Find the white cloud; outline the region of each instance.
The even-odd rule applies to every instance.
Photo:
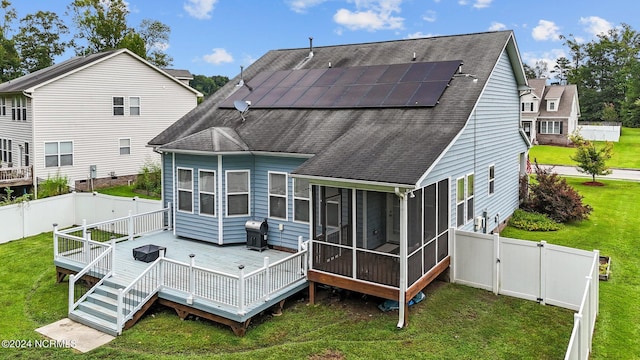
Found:
[[[423,15],[422,19],[428,22],[435,22],[436,20],[436,12],[432,10],[427,10],[425,14]]]
[[[490,6],[493,0],[476,0],[476,1],[473,6],[475,8],[479,9],[486,8]]]
[[[492,22],[489,28],[487,29],[490,31],[497,31],[504,30],[506,29],[506,25],[502,23],[498,22]]]
[[[418,32],[412,33],[407,35],[405,38],[408,39],[424,38],[437,36],[436,34],[428,33],[426,34],[419,31]]]
[[[163,42],[157,42],[152,45],[153,50],[154,49],[156,49],[160,51],[165,52],[169,49],[170,45],[169,43]]]
[[[580,17],[580,24],[586,25],[585,30],[594,36],[601,34],[605,34],[614,27],[609,21],[602,18],[595,16],[588,17]]]
[[[468,4],[469,2],[466,0],[459,0],[458,3],[459,5],[463,5],[463,6]]]
[[[539,20],[538,25],[532,31],[532,37],[537,41],[543,41],[547,40],[558,41],[560,40],[559,36],[560,36],[559,28],[554,22],[546,20]]]
[[[217,0],[188,0],[188,2],[183,5],[184,10],[191,16],[197,19],[203,20],[211,18],[211,13]]]
[[[313,7],[322,3],[326,1],[327,0],[290,0],[286,2],[288,3],[291,10],[298,13],[304,13],[308,10],[306,9]]]
[[[226,51],[225,49],[221,48],[214,48],[211,54],[204,55],[203,58],[205,62],[215,65],[219,65],[225,63],[230,63],[234,60],[231,54]]]
[[[341,8],[334,14],[333,18],[335,22],[351,30],[363,30],[374,31],[384,29],[403,29],[404,18],[392,15],[401,12],[400,4],[402,3],[402,0],[354,0],[356,7],[356,11],[352,11],[347,9]]]

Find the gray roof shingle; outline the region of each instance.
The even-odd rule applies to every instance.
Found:
[[[269,51],[244,71],[244,81],[250,85],[253,77],[264,71],[290,70],[296,68],[308,69],[329,67],[346,67],[409,63],[415,54],[418,62],[463,60],[462,72],[477,76],[478,82],[455,76],[435,107],[418,108],[296,109],[287,108],[251,109],[244,115],[246,122],[235,109],[217,107],[227,98],[235,100],[234,96],[240,77],[236,77],[193,110],[153,139],[148,143],[165,151],[210,150],[216,147],[206,143],[206,130],[214,128],[232,128],[249,150],[279,153],[310,154],[314,156],[293,172],[302,175],[395,184],[414,185],[463,128],[501,54],[513,39],[511,30],[484,33],[359,44],[317,47],[313,49],[313,57],[304,61],[310,52],[308,48]]]

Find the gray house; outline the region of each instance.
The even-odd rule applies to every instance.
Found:
[[[406,303],[449,266],[449,228],[489,233],[500,226],[518,206],[518,179],[524,171],[528,142],[520,126],[520,92],[528,87],[513,32],[507,31],[472,34],[371,43],[269,51],[237,77],[148,143],[163,155],[163,201],[174,204],[174,231],[176,236],[213,243],[211,247],[248,242],[245,225],[249,220],[268,222],[267,246],[282,249],[297,249],[299,236],[311,240],[310,301],[314,299],[316,282]],[[399,327],[405,323],[405,306],[400,307]]]

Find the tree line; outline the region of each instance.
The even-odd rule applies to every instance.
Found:
[[[534,66],[525,66],[528,78],[554,77],[561,84],[577,84],[581,113],[581,121],[620,121],[624,126],[633,127],[640,127],[640,34],[628,24],[623,24],[608,31],[587,42],[581,41],[571,34],[560,36],[569,51],[569,58],[563,57],[556,60],[556,65],[550,71],[547,64],[543,61],[536,62]]]
[[[143,19],[137,27],[130,27],[127,21],[129,10],[125,0],[74,0],[67,6],[65,15],[70,17],[74,25],[74,33],[57,14],[49,11],[38,11],[18,19],[18,15],[10,0],[0,0],[0,83],[52,66],[56,57],[62,55],[69,49],[73,49],[78,57],[110,50],[126,48],[158,67],[165,68],[172,65],[173,59],[166,52],[171,30],[169,26],[159,21],[151,19]],[[196,75],[193,86],[206,95],[212,93],[229,80],[225,77]]]

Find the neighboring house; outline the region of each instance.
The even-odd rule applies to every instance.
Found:
[[[57,175],[67,176],[72,187],[86,191],[101,185],[132,180],[147,160],[159,160],[159,155],[146,145],[150,139],[196,106],[199,92],[127,50],[122,49],[73,58],[37,72],[0,84],[0,140],[2,155],[1,164],[5,172],[11,167],[14,174],[23,174],[20,185],[34,185],[37,192],[37,183]],[[7,174],[0,181],[5,186],[17,185]]]
[[[525,91],[521,98],[521,120],[523,129],[533,144],[540,144],[561,145],[565,146],[571,143],[568,137],[577,129],[580,110],[576,85],[546,85],[546,79],[530,79],[528,82],[531,89]]]
[[[172,69],[164,68],[166,69],[161,69],[163,70],[167,73],[173,76],[184,83],[186,85],[190,85],[190,81],[194,79],[193,75],[188,70],[180,69]]]
[[[284,249],[297,249],[299,237],[312,240],[312,257],[308,277],[311,282],[310,296],[313,301],[316,282],[406,303],[450,265],[449,228],[455,228],[488,233],[502,225],[518,206],[518,177],[525,172],[528,142],[520,130],[519,94],[528,87],[513,32],[504,31],[473,34],[358,44],[270,51],[197,107],[148,143],[163,155],[163,201],[174,204],[174,235],[221,245],[247,242],[245,225],[248,220],[268,221],[268,246]],[[401,305],[401,320],[406,313]]]

